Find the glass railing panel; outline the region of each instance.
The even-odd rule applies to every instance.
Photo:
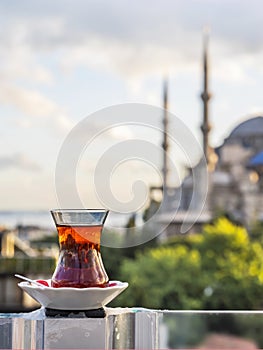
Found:
[[[7,314],[3,314],[5,315],[0,316],[0,349],[12,349],[12,316]]]
[[[78,313],[72,313],[62,317],[55,314],[51,317],[47,317],[44,308],[31,313],[17,314],[0,314],[0,349],[114,349],[228,349],[232,348],[241,349],[263,349],[263,311],[176,311],[150,310],[138,308],[106,308],[106,317],[98,318],[87,317],[84,312]]]
[[[185,312],[168,311],[160,313],[159,326],[159,348],[166,349],[230,349],[234,348],[239,349],[263,349],[263,312],[234,311],[192,312],[194,311]]]

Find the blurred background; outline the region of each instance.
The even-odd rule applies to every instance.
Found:
[[[159,120],[155,122],[161,133],[153,136],[145,134],[145,138],[152,137],[151,142],[162,146],[164,151],[159,160],[159,169],[166,181],[162,183],[156,173],[139,164],[123,166],[112,181],[123,201],[131,198],[126,188],[139,177],[149,186],[149,200],[142,212],[116,219],[123,226],[133,227],[152,216],[159,204],[157,191],[168,196],[166,211],[159,218],[160,222],[169,221],[167,229],[159,236],[142,245],[124,249],[102,247],[103,262],[111,279],[128,280],[131,286],[114,302],[113,306],[142,306],[152,308],[185,309],[261,309],[263,285],[263,211],[262,207],[263,125],[262,109],[263,67],[262,1],[230,0],[148,1],[132,2],[124,1],[23,1],[0,2],[0,114],[1,118],[0,179],[0,249],[1,253],[0,274],[0,311],[22,311],[40,307],[18,289],[14,273],[19,273],[36,278],[49,278],[54,270],[58,253],[57,235],[48,210],[57,206],[54,178],[57,157],[64,140],[72,128],[88,115],[108,106],[126,103],[142,103],[164,108]],[[165,137],[173,124],[172,113],[181,119],[199,142],[207,161],[208,177],[208,196],[204,210],[190,230],[182,236],[180,227],[195,190],[192,176],[184,161]],[[96,161],[96,154],[79,169],[79,191],[85,193],[87,206],[94,207],[101,204],[87,183],[93,174]],[[133,130],[125,127],[108,135],[112,144],[135,137]],[[182,183],[175,183],[166,158],[168,151],[182,170]],[[176,219],[170,222],[166,214],[173,211],[178,189],[183,192]],[[119,233],[106,229],[108,240],[121,240]],[[200,152],[195,167],[198,172]],[[140,229],[137,234],[149,234]]]

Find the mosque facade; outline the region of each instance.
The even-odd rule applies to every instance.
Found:
[[[248,119],[236,126],[225,140],[222,145],[212,151],[214,161],[212,165],[207,162],[207,191],[206,202],[203,208],[196,217],[195,208],[191,203],[194,197],[194,192],[197,190],[191,172],[184,180],[180,188],[170,189],[170,195],[167,199],[166,212],[161,212],[158,219],[163,223],[167,222],[168,225],[163,235],[165,237],[174,235],[181,232],[182,223],[187,219],[192,225],[188,232],[199,232],[204,224],[209,222],[214,218],[221,215],[225,215],[249,228],[255,223],[259,221],[263,221],[263,116],[256,116]],[[173,215],[171,214],[175,207],[177,212]],[[177,201],[180,195],[180,202]],[[201,165],[197,164],[197,168]]]
[[[195,191],[198,191],[198,185],[194,184],[191,170],[184,180],[180,188],[170,188],[167,184],[167,162],[165,158],[169,147],[164,141],[164,155],[163,170],[165,181],[163,188],[163,195],[166,199],[165,211],[159,213],[158,218],[159,222],[163,224],[167,223],[167,226],[163,233],[163,237],[170,236],[181,232],[182,223],[187,219],[191,225],[189,232],[198,232],[204,223],[210,222],[215,217],[221,215],[226,215],[250,228],[256,221],[263,221],[263,116],[254,116],[247,119],[236,126],[229,135],[219,147],[212,149],[209,142],[209,134],[211,129],[209,121],[209,102],[211,95],[209,92],[208,77],[207,38],[205,40],[203,62],[203,91],[201,95],[203,106],[203,118],[201,128],[203,139],[203,151],[207,164],[207,196],[204,206],[197,216],[194,208],[203,204],[197,202],[195,207],[192,202],[195,197]],[[167,112],[164,115],[164,124],[167,129]],[[164,109],[167,107],[167,92],[166,90]],[[201,163],[196,165],[195,170],[197,173]],[[170,214],[176,211],[175,216]]]
[[[213,181],[211,187],[210,204],[213,211],[219,210],[228,213],[241,222],[249,226],[254,222],[263,220],[263,188],[262,184],[263,150],[263,116],[258,116],[249,119],[236,126],[229,136],[220,147],[216,150],[218,157],[217,165],[211,177]]]

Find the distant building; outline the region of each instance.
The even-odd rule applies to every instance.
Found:
[[[258,116],[247,120],[238,125],[220,147],[215,150],[218,157],[218,161],[214,172],[212,176],[211,193],[209,200],[213,212],[219,210],[230,214],[244,224],[249,225],[257,220],[263,220],[263,188],[262,184],[263,176],[263,116]]]
[[[31,247],[30,242],[27,240],[21,239],[18,234],[18,229],[7,229],[4,227],[0,227],[0,312],[18,312],[30,310],[39,307],[37,303],[19,288],[17,285],[19,281],[14,275],[17,273],[34,279],[41,278],[50,278],[50,277],[54,270],[56,261],[54,256],[52,256],[52,247],[49,243],[49,250],[43,248],[41,252]],[[34,232],[36,232],[38,228],[34,227]],[[25,234],[26,227],[22,230]]]
[[[166,210],[158,215],[157,220],[163,224],[169,224],[161,237],[168,237],[180,233],[182,224],[186,219],[194,224],[188,232],[200,232],[202,225],[211,221],[214,216],[221,214],[225,214],[240,222],[248,227],[254,222],[263,220],[263,116],[258,116],[249,118],[236,126],[220,147],[212,149],[209,142],[210,125],[208,104],[211,97],[208,86],[208,68],[207,45],[207,37],[205,37],[204,45],[203,66],[203,90],[201,97],[203,104],[203,119],[201,127],[203,138],[203,152],[207,163],[208,181],[208,192],[204,210],[196,218],[195,205],[190,204],[193,198],[194,193],[199,190],[198,185],[194,187],[192,172],[190,169],[188,176],[184,180],[180,188],[171,188],[167,182],[167,162],[164,161],[163,171],[165,180],[165,185],[163,188],[163,194],[166,198]],[[165,112],[164,119],[165,122],[164,135],[167,131],[167,113]],[[163,142],[164,154],[169,147],[166,142]],[[167,107],[167,91],[165,91],[165,102],[164,107]],[[197,164],[194,170],[198,172],[201,165]],[[176,212],[172,220],[170,213]],[[196,208],[200,204],[196,198]],[[154,190],[158,187],[151,187]]]
[[[226,214],[245,225],[250,226],[254,221],[263,220],[263,135],[263,117],[259,116],[247,120],[238,125],[225,140],[222,145],[214,150],[216,157],[216,162],[212,170],[209,171],[209,185],[206,209],[203,213],[200,218],[204,217],[208,221],[213,217],[221,213]],[[187,211],[193,191],[193,186],[192,177],[187,177],[182,185],[182,198],[178,213],[179,216],[183,211]]]

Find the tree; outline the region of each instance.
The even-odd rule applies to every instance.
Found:
[[[262,309],[263,277],[263,250],[259,242],[251,240],[245,228],[235,225],[225,218],[219,218],[213,224],[205,226],[202,234],[190,235],[181,240],[178,238],[169,245],[161,246],[137,253],[134,260],[124,258],[120,270],[121,279],[129,281],[130,286],[117,300],[120,306],[141,306],[150,308],[169,309]]]
[[[144,253],[139,253],[135,260],[125,260],[121,268],[123,279],[129,281],[130,286],[124,294],[120,296],[119,303],[123,306],[141,306],[149,308],[160,308],[181,309],[192,308],[196,309],[201,308],[200,300],[197,296],[203,292],[202,277],[196,280],[195,276],[201,276],[200,253],[194,249],[189,249],[183,246],[177,246],[175,247],[162,247],[150,249]],[[196,283],[192,284],[193,278]]]
[[[214,224],[205,226],[201,240],[197,241],[195,247],[200,253],[202,257],[202,269],[205,273],[208,287],[210,291],[208,295],[204,292],[203,304],[203,308],[208,309],[257,309],[262,307],[261,295],[263,290],[263,251],[261,245],[257,242],[252,242],[245,228],[235,225],[225,218],[218,218]]]
[[[257,221],[253,223],[252,226],[249,231],[251,239],[255,241],[257,241],[262,244],[263,242],[263,222],[261,221]]]

